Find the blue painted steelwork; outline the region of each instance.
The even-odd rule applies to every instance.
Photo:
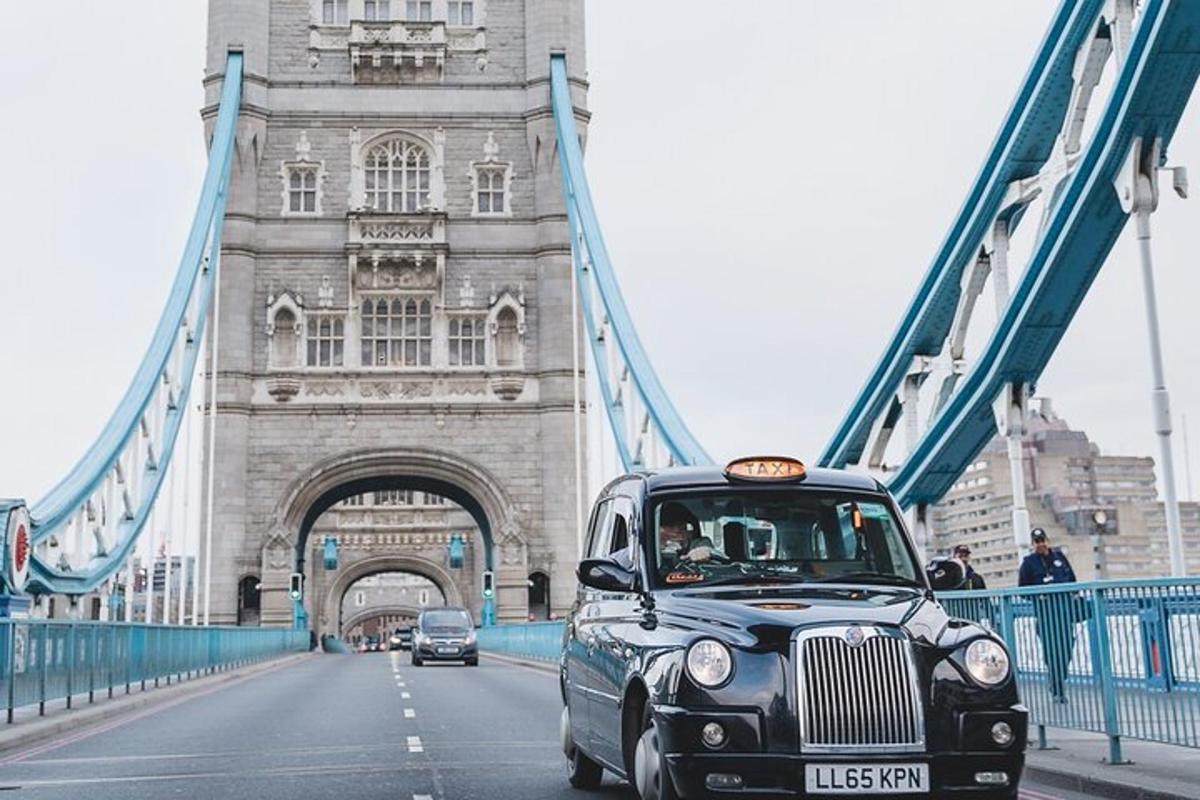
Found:
[[[938,354],[953,322],[960,293],[964,267],[974,258],[990,224],[1000,210],[1011,182],[1035,175],[1048,160],[1068,107],[1073,85],[1072,74],[1077,52],[1097,20],[1104,0],[1062,0],[1025,79],[976,180],[885,351],[817,463],[824,467],[842,467],[860,460],[875,420],[883,413],[916,356]],[[1015,226],[1020,216],[1009,223]]]
[[[110,698],[117,690],[129,694],[133,685],[180,680],[309,649],[309,632],[278,628],[162,626],[97,622],[0,620],[0,692],[7,710],[7,721],[11,723],[16,708],[37,705],[43,714],[49,701],[63,700],[68,707],[85,694],[90,703],[102,691]]]
[[[336,536],[328,535],[324,538],[323,549],[323,562],[324,568],[328,571],[336,570],[338,565],[338,549]]]
[[[1062,192],[1020,282],[979,359],[923,435],[889,485],[902,505],[936,502],[997,431],[992,404],[1009,382],[1036,382],[1128,219],[1113,185],[1137,136],[1148,142],[1158,138],[1165,153],[1200,72],[1200,3],[1171,0],[1147,0],[1107,105],[1072,177]]]
[[[558,661],[562,650],[564,633],[564,622],[539,622],[503,625],[480,629],[478,633],[478,645],[481,651],[505,655],[512,657],[554,662]]]
[[[623,466],[627,470],[642,466],[662,466],[645,463],[650,455],[639,446],[648,426],[665,447],[673,464],[701,464],[712,461],[684,423],[659,380],[642,345],[624,301],[607,251],[589,190],[577,128],[565,56],[556,54],[551,57],[551,97],[557,135],[558,151],[573,247],[573,257],[590,345],[606,412]],[[620,380],[615,381],[606,368],[611,357],[620,357],[619,373],[630,380],[647,419],[626,418],[626,408],[635,398],[621,394]],[[599,297],[600,308],[595,307],[593,292]],[[633,447],[627,437],[635,430]],[[615,345],[615,351],[608,351],[609,344]]]
[[[1030,708],[1032,722],[1042,728],[1039,739],[1045,740],[1045,727],[1059,727],[1103,733],[1109,737],[1111,762],[1121,763],[1121,738],[1126,737],[1200,748],[1200,579],[1165,579],[1105,581],[999,590],[939,593],[938,600],[956,617],[973,620],[1000,633],[1013,655],[1022,702]]]
[[[221,237],[242,88],[243,56],[233,52],[228,57],[219,111],[212,138],[209,161],[197,210],[172,289],[149,348],[121,402],[100,435],[70,473],[30,509],[35,547],[69,524],[108,477],[145,422],[147,411],[168,376],[175,392],[167,408],[163,434],[154,458],[147,459],[138,485],[145,487],[131,512],[124,512],[116,545],[96,554],[85,567],[66,571],[45,562],[35,554],[31,564],[30,591],[79,594],[93,590],[124,563],[148,519],[169,466],[187,402],[217,274]],[[189,337],[180,337],[190,312],[194,316]],[[173,360],[180,365],[176,375],[166,375]],[[181,359],[175,348],[186,348]]]

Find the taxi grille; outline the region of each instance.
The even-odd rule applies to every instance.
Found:
[[[848,627],[804,632],[797,643],[799,694],[802,750],[816,752],[920,751],[924,749],[924,721],[909,642],[898,634],[873,628],[858,629],[847,636]],[[847,641],[862,638],[856,646]]]

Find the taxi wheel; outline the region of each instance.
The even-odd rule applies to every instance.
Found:
[[[585,755],[575,744],[571,736],[569,709],[564,706],[561,723],[561,733],[563,750],[567,760],[568,779],[573,788],[589,790],[598,788],[602,781],[603,767]]]
[[[414,653],[411,660],[411,665],[415,667],[420,667],[423,663],[419,656]]]
[[[640,800],[680,800],[669,773],[662,751],[661,742],[649,705],[646,706],[643,722],[643,732],[637,743],[634,758],[634,785]]]

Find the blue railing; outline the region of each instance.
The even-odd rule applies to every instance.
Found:
[[[17,708],[36,705],[41,715],[50,701],[62,700],[69,709],[73,701],[85,697],[91,703],[100,692],[111,698],[118,689],[128,694],[135,683],[144,689],[147,684],[205,674],[310,648],[309,632],[284,628],[192,627],[93,622],[0,620],[0,691],[7,708],[7,721],[11,723]]]
[[[478,633],[478,645],[482,651],[495,653],[512,657],[554,662],[558,661],[562,649],[564,628],[564,623],[560,621],[504,625],[479,628]]]
[[[1013,655],[1022,700],[1029,708],[1044,745],[1046,726],[1099,732],[1109,736],[1112,763],[1121,762],[1120,739],[1125,737],[1200,748],[1200,579],[1155,579],[1134,581],[1110,581],[979,592],[944,593],[939,599],[953,616],[978,621],[1003,637]]]
[[[997,633],[1009,646],[1022,702],[1028,707],[1042,746],[1046,743],[1046,728],[1064,728],[1102,733],[1109,737],[1111,763],[1121,763],[1120,739],[1124,737],[1200,748],[1200,578],[1097,582],[1002,590],[939,593],[938,599],[952,616],[972,620]],[[519,658],[556,661],[562,649],[563,622],[503,625],[479,631],[481,649]]]

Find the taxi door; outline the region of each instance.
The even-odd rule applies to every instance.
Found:
[[[591,726],[594,738],[592,745],[597,755],[610,763],[623,766],[621,731],[622,702],[625,688],[629,626],[636,625],[640,617],[640,599],[636,593],[609,593],[600,593],[597,603],[599,609],[596,620],[594,646],[591,650],[592,672],[595,682],[591,696]],[[634,503],[629,497],[617,496],[610,519],[607,552],[603,555],[616,559],[629,566],[637,566],[634,538]]]
[[[576,611],[568,621],[566,662],[565,691],[571,722],[573,741],[591,755],[597,754],[590,716],[591,696],[595,683],[592,658],[596,640],[596,623],[600,611],[599,592],[579,584]],[[611,526],[610,519],[613,503],[612,498],[600,501],[593,510],[584,557],[594,557],[597,553],[606,554]]]

